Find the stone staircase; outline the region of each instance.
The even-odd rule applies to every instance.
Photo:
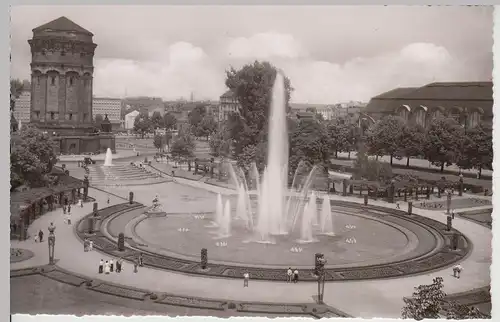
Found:
[[[130,164],[131,163],[115,163],[113,166],[107,167],[100,165],[93,165],[89,166],[89,175],[90,185],[98,187],[109,186],[122,186],[145,185],[155,184],[164,182],[173,181],[170,177],[146,170],[145,168],[141,168]]]

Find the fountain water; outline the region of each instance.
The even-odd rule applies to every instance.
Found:
[[[301,162],[295,172],[292,183],[292,188],[288,190],[288,136],[286,116],[286,101],[283,75],[278,72],[274,83],[269,118],[268,152],[267,165],[263,172],[261,178],[255,164],[251,165],[250,172],[251,188],[256,190],[251,191],[241,169],[234,169],[232,165],[228,164],[229,172],[237,188],[237,206],[236,217],[245,220],[248,228],[254,231],[255,235],[252,241],[264,243],[273,243],[277,240],[274,236],[291,234],[297,230],[300,235],[300,240],[304,242],[313,242],[313,225],[318,225],[318,214],[315,195],[308,196],[317,168],[313,167],[306,176],[305,180],[298,180],[299,172],[303,172],[305,163]],[[255,212],[252,208],[251,195],[255,196],[256,202]],[[298,219],[301,218],[300,227],[296,227]],[[224,210],[224,225],[227,220]],[[254,225],[254,211],[256,215],[256,222]],[[218,210],[215,217],[219,216]],[[217,203],[219,208],[219,199]],[[216,219],[217,223],[221,222]]]
[[[220,227],[222,226],[223,217],[224,213],[222,198],[220,192],[217,196],[216,211],[216,216],[215,220],[214,225]]]
[[[330,203],[330,199],[326,195],[323,199],[322,205],[322,209],[320,215],[320,221],[321,233],[325,235],[334,236],[333,215],[331,209]]]
[[[226,238],[230,236],[231,226],[231,209],[230,202],[231,201],[227,200],[226,201],[224,208],[221,224],[219,227],[219,238]]]
[[[104,166],[110,166],[114,165],[112,163],[112,152],[110,148],[107,148],[106,154],[105,157]]]

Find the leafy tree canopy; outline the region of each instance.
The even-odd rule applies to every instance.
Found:
[[[172,113],[166,113],[163,117],[163,123],[166,129],[173,129],[177,123],[177,120],[174,114]]]
[[[423,150],[427,159],[433,164],[437,166],[441,166],[441,171],[444,171],[444,166],[449,166],[458,160],[460,156],[462,145],[465,139],[464,130],[453,118],[437,118],[432,121],[426,133],[426,140],[423,147]]]
[[[236,159],[243,150],[245,146],[257,146],[266,137],[267,129],[267,123],[272,97],[272,90],[278,69],[268,62],[263,62],[255,61],[254,63],[245,65],[239,70],[232,68],[226,72],[226,86],[234,92],[237,99],[241,106],[238,114],[232,118],[232,123],[236,124],[229,126],[233,129],[231,133],[234,144],[234,152]],[[285,104],[288,112],[290,98],[292,90],[289,78],[285,77],[284,83],[285,93]],[[238,128],[238,132],[233,130]]]
[[[57,161],[57,157],[54,151],[51,138],[32,125],[29,125],[22,128],[19,137],[12,138],[14,141],[10,156],[11,168],[11,190],[19,186],[19,185],[26,184],[31,187],[42,187],[53,181],[49,175]]]

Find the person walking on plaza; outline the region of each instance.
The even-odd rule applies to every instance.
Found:
[[[104,272],[105,274],[109,274],[110,272],[110,264],[107,260],[104,265]]]
[[[110,204],[110,197],[108,193],[107,200],[107,204]]]
[[[453,276],[459,279],[460,277],[461,271],[462,273],[463,267],[459,264],[458,264],[453,267]]]
[[[398,203],[396,203],[396,209],[400,209],[400,204]]]
[[[287,282],[292,282],[293,271],[292,270],[290,266],[287,271]]]
[[[119,258],[116,263],[116,268],[115,272],[118,273],[120,273],[121,272],[122,260],[123,259]]]
[[[89,251],[92,251],[93,249],[93,242],[91,239],[89,242]]]
[[[110,259],[110,272],[113,272],[114,270],[114,264],[113,259]]]
[[[137,273],[138,271],[138,262],[136,261],[134,261],[134,273]]]
[[[143,267],[143,256],[141,252],[139,255],[138,262],[140,267]]]
[[[103,273],[103,269],[104,263],[102,258],[99,263],[99,274],[102,274]]]
[[[85,238],[84,241],[83,245],[84,247],[84,252],[88,252],[88,248],[89,242],[87,238]]]
[[[244,276],[244,285],[242,286],[247,287],[248,287],[249,280],[250,276],[248,272],[245,272],[243,276]]]
[[[83,207],[83,200],[81,199],[79,199],[79,204],[82,209]]]
[[[294,283],[297,283],[298,282],[299,274],[298,270],[296,268],[293,273],[293,279]]]
[[[66,209],[67,209],[65,204],[64,206],[63,204],[63,212],[64,216],[66,213]]]
[[[41,242],[43,242],[43,236],[44,234],[42,230],[39,230],[38,235],[40,243]]]

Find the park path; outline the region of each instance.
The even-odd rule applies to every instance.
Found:
[[[317,290],[317,283],[307,283],[289,284],[284,282],[250,281],[250,287],[242,288],[243,281],[238,279],[224,279],[195,276],[143,267],[134,275],[132,265],[126,262],[123,273],[106,275],[98,274],[98,263],[100,259],[108,260],[109,256],[96,251],[84,253],[82,242],[74,235],[73,226],[64,225],[62,211],[58,209],[37,219],[28,230],[32,236],[41,228],[46,233],[48,225],[52,222],[57,226],[55,256],[59,267],[82,275],[128,286],[146,289],[155,292],[166,292],[177,295],[232,300],[259,302],[312,303]],[[324,300],[327,304],[356,317],[369,318],[378,317],[399,318],[403,304],[402,297],[411,295],[415,286],[431,283],[433,278],[439,276],[444,277],[445,293],[456,293],[490,285],[491,242],[492,234],[490,229],[457,217],[452,224],[473,242],[473,252],[461,263],[464,268],[462,278],[456,279],[451,276],[451,268],[441,270],[423,275],[381,280],[338,282],[330,282],[326,284]],[[11,269],[15,269],[48,264],[48,249],[46,241],[42,243],[36,243],[31,239],[23,242],[13,241],[11,247],[31,249],[36,255],[27,261],[11,264]],[[82,208],[75,207],[72,214],[73,223],[92,211],[92,204],[88,203]],[[443,222],[447,219],[443,213],[419,209],[413,209],[416,213]],[[90,188],[89,195],[94,196],[102,209],[106,205],[107,193]],[[330,198],[362,203],[362,198],[331,196]],[[396,207],[381,201],[370,201],[370,203],[387,207]],[[120,199],[112,196],[110,204],[123,203]]]

